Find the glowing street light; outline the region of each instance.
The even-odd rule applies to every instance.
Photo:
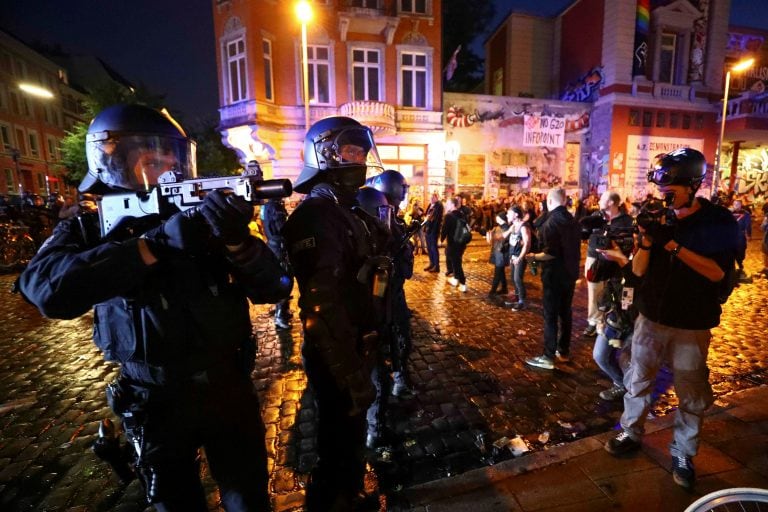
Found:
[[[54,94],[49,90],[43,87],[36,85],[28,83],[19,83],[18,85],[21,90],[33,96],[40,98],[46,99],[50,99],[54,97]]]
[[[720,168],[722,144],[724,137],[727,111],[727,107],[729,91],[731,72],[740,72],[749,69],[754,63],[754,58],[748,58],[737,63],[727,70],[725,81],[720,131],[715,158],[714,174],[713,178],[711,195],[717,194],[720,178]]]
[[[309,88],[308,65],[307,32],[307,24],[312,20],[313,16],[312,8],[307,0],[301,0],[296,5],[296,13],[297,17],[301,23],[302,33],[302,56],[303,64],[302,68],[304,99],[305,121],[305,130],[309,130],[309,121],[310,117],[309,108]]]

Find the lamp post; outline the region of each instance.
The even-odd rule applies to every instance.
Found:
[[[723,101],[720,130],[716,152],[715,159],[714,173],[712,185],[711,196],[716,194],[719,186],[720,176],[720,171],[721,153],[725,130],[727,111],[727,107],[729,91],[731,72],[740,72],[750,68],[754,63],[754,58],[748,58],[737,63],[728,70],[726,74]]]
[[[301,23],[302,35],[302,39],[301,43],[302,49],[302,65],[303,87],[305,122],[305,130],[308,131],[310,122],[309,103],[309,88],[308,65],[307,32],[307,23],[312,20],[313,14],[312,8],[307,0],[301,0],[296,5],[296,13],[297,17]]]

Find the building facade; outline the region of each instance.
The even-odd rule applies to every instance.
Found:
[[[763,179],[756,170],[762,163],[768,117],[764,97],[767,60],[762,55],[765,34],[747,29],[729,28],[730,0],[576,0],[555,18],[546,19],[513,13],[486,42],[486,92],[496,95],[531,97],[592,104],[590,128],[581,147],[579,188],[584,192],[613,188],[633,198],[642,198],[648,190],[645,175],[657,155],[686,145],[703,151],[711,167],[706,186],[711,188],[721,125],[720,118],[726,68],[741,57],[758,56],[758,64],[742,77],[732,79],[720,161],[721,184],[753,197]],[[764,191],[754,199],[763,201]],[[548,72],[541,71],[546,63],[550,66]]]
[[[442,122],[441,39],[441,0],[317,0],[311,3],[314,16],[307,24],[307,73],[309,124],[329,115],[345,115],[356,119],[372,129],[385,167],[401,171],[412,185],[412,194],[423,197],[431,190],[442,191],[445,178],[445,140]],[[258,160],[267,176],[294,179],[303,167],[303,140],[306,130],[303,67],[302,27],[294,11],[296,2],[269,0],[213,0],[213,6],[220,102],[220,130],[224,143],[237,151],[242,161]]]
[[[83,112],[81,102],[85,95],[68,85],[67,72],[60,66],[23,43],[10,34],[0,31],[0,194],[12,197],[27,193],[45,196],[53,194],[75,195],[74,188],[65,186],[66,169],[61,162],[60,142],[75,122],[82,121]]]

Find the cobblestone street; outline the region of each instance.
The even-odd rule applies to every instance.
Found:
[[[519,313],[503,307],[502,296],[488,297],[492,268],[488,263],[488,246],[477,234],[465,257],[468,293],[449,286],[444,275],[421,272],[428,264],[426,256],[416,257],[416,273],[405,289],[413,315],[412,376],[416,395],[405,400],[393,399],[390,410],[391,450],[372,456],[373,473],[390,509],[399,508],[398,489],[440,478],[512,457],[511,451],[494,449],[494,441],[519,435],[531,451],[613,429],[621,413],[621,402],[604,402],[596,395],[611,384],[591,360],[593,339],[579,337],[586,324],[586,283],[579,281],[575,297],[572,360],[551,372],[525,367],[523,359],[542,352],[541,284],[538,276],[526,275],[531,307]],[[8,294],[16,274],[0,275],[0,510],[140,511],[145,509],[139,484],[122,485],[90,450],[102,418],[111,416],[104,399],[104,387],[115,375],[116,366],[104,362],[91,340],[92,315],[69,321],[47,320],[17,295]],[[303,486],[315,459],[315,414],[300,360],[301,329],[296,315],[291,331],[275,332],[267,306],[254,306],[251,315],[261,343],[253,378],[262,402],[275,511],[299,510],[303,502]],[[710,355],[711,381],[717,396],[768,382],[768,358],[761,348],[768,325],[768,279],[757,278],[738,287],[725,306],[722,324],[715,329]],[[668,374],[661,376],[653,414],[665,415],[677,405]],[[747,251],[746,270],[750,275],[762,269],[759,239],[753,238]],[[217,496],[211,483],[210,508],[217,508]]]

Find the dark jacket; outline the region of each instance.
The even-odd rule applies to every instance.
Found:
[[[238,351],[252,340],[248,300],[258,303],[271,303],[287,295],[289,289],[280,281],[285,277],[276,259],[263,242],[250,236],[245,249],[235,260],[225,256],[223,246],[213,246],[206,254],[194,257],[181,253],[174,257],[168,257],[151,266],[144,265],[138,250],[136,237],[117,242],[99,240],[89,244],[84,238],[80,227],[91,215],[60,221],[51,237],[32,260],[20,277],[19,286],[25,298],[39,308],[46,317],[70,319],[77,317],[94,307],[94,342],[104,353],[105,359],[122,363],[122,372],[137,382],[159,385],[186,380],[193,374],[220,363],[234,363]]]
[[[300,292],[299,304],[304,331],[305,355],[307,350],[319,355],[322,364],[331,373],[339,389],[351,389],[352,381],[364,368],[365,358],[361,344],[362,336],[376,327],[376,317],[373,304],[370,282],[358,280],[358,274],[375,250],[364,221],[335,200],[333,190],[329,185],[321,184],[315,187],[289,217],[283,230],[290,259]],[[373,269],[361,272],[367,279]]]
[[[538,230],[538,236],[541,246],[541,251],[554,257],[554,259],[543,262],[544,265],[563,272],[567,278],[576,281],[579,277],[581,230],[579,224],[564,206],[559,206],[547,214],[546,218]]]
[[[424,228],[426,234],[439,235],[442,226],[444,211],[443,203],[439,200],[434,203],[431,203],[427,210],[426,216],[427,214],[428,221]]]
[[[456,230],[458,219],[460,218],[467,222],[468,222],[468,218],[461,209],[456,209],[447,214],[445,217],[442,229],[440,235],[440,240],[445,241],[449,245],[459,245],[452,239]]]
[[[683,263],[658,244],[654,244],[651,249],[649,265],[642,279],[637,303],[639,311],[650,320],[671,327],[686,329],[709,329],[718,325],[721,312],[720,297],[724,283],[712,282]],[[696,198],[701,204],[700,210],[676,222],[672,238],[682,246],[705,257],[713,259],[724,271],[734,268],[734,261],[739,248],[739,229],[730,211],[701,198]]]

